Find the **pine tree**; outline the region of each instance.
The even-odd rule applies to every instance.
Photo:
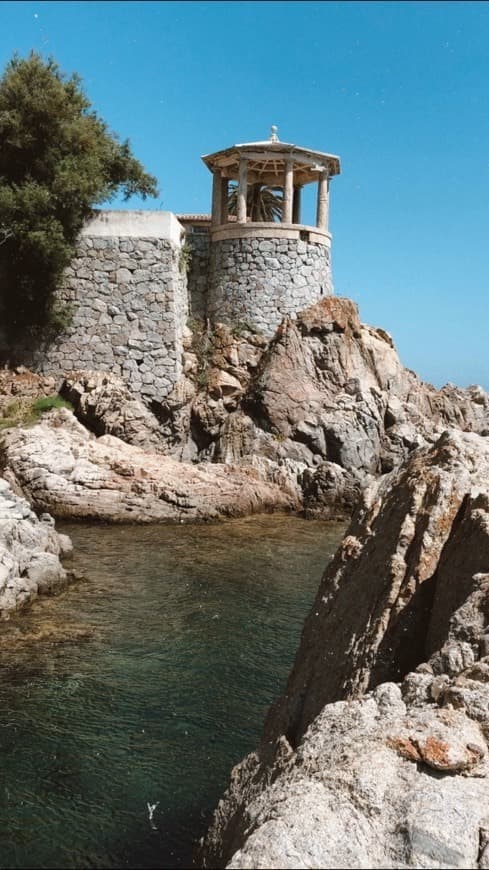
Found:
[[[15,56],[8,64],[0,81],[0,305],[3,311],[2,323],[12,341],[21,336],[41,334],[45,337],[61,328],[64,318],[56,305],[55,292],[73,255],[76,238],[95,205],[105,202],[121,192],[126,200],[135,193],[144,197],[157,195],[156,181],[133,155],[128,141],[121,142],[92,108],[77,75],[66,76],[53,59],[45,59],[33,52],[25,60]]]

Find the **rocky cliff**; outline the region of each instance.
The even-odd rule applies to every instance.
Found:
[[[370,489],[364,506],[358,510],[342,545],[326,571],[304,630],[296,661],[285,692],[269,713],[260,747],[233,771],[230,787],[218,808],[202,854],[204,866],[257,867],[489,867],[489,443],[483,436],[447,431],[434,445],[414,452],[399,469]]]
[[[185,375],[170,396],[146,409],[129,397],[123,384],[111,377],[79,372],[66,380],[62,393],[74,403],[76,416],[97,434],[112,433],[134,444],[165,452],[185,461],[207,461],[254,467],[263,478],[295,489],[308,515],[331,517],[349,515],[369,482],[395,468],[414,449],[434,442],[448,426],[484,434],[489,432],[489,398],[480,387],[434,389],[401,364],[390,337],[382,330],[361,324],[356,306],[350,300],[329,297],[298,315],[295,320],[286,319],[270,342],[241,323],[233,327],[215,326],[211,331],[194,324],[194,332],[187,335],[184,362]]]

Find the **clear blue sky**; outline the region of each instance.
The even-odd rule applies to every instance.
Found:
[[[489,389],[489,2],[272,2],[0,2],[0,65],[2,69],[15,50],[24,55],[32,48],[55,57],[66,72],[78,71],[95,107],[120,136],[131,140],[135,153],[160,180],[161,199],[145,205],[177,211],[209,211],[210,177],[199,156],[235,143],[267,138],[271,123],[277,123],[281,140],[341,155],[343,174],[332,182],[331,224],[336,292],[357,300],[363,320],[391,331],[404,363],[435,385],[480,383]]]

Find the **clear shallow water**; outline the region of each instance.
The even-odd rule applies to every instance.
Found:
[[[87,576],[57,598],[39,599],[29,612],[0,630],[0,868],[174,868],[190,866],[193,845],[206,829],[209,816],[226,785],[231,767],[256,745],[267,708],[283,687],[297,647],[301,628],[325,565],[341,537],[341,526],[287,517],[254,517],[216,525],[129,527],[63,525],[75,544],[74,568]],[[151,823],[147,804],[157,804]]]

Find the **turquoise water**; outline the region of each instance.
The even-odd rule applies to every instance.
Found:
[[[278,516],[252,518],[215,525],[172,527],[118,527],[64,524],[75,545],[74,568],[86,577],[55,598],[39,599],[29,611],[0,630],[0,748],[2,768],[0,791],[0,868],[173,868],[190,866],[193,844],[205,831],[210,814],[227,783],[231,766],[256,744],[267,707],[282,688],[295,653],[303,620],[311,603],[322,572],[341,535],[341,526]]]

